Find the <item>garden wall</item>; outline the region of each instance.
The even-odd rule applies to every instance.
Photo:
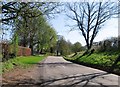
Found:
[[[5,43],[0,43],[0,46],[2,46],[2,51],[1,49],[2,52],[0,53],[2,53],[4,58],[7,57],[9,58],[10,54],[13,54],[14,56],[14,48],[16,48],[12,45]],[[30,56],[31,54],[31,49],[27,47],[18,46],[17,56]]]
[[[17,56],[30,56],[31,54],[31,49],[27,47],[24,47],[20,46],[19,45],[18,50]]]

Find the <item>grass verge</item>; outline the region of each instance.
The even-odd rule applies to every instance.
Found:
[[[103,52],[105,53],[94,53],[90,55],[91,56],[86,55],[80,58],[78,57],[82,54],[79,54],[75,56],[70,58],[71,57],[64,57],[66,60],[76,63],[87,66],[100,69],[105,71],[109,71],[110,68],[114,62],[118,55],[118,53],[111,53],[113,54],[109,53]],[[115,65],[117,66],[113,68],[115,68],[113,72],[114,73],[120,75],[120,62],[117,63],[119,64]]]
[[[0,73],[3,73],[10,70],[14,69],[16,67],[23,68],[27,68],[35,64],[36,64],[44,59],[46,56],[24,56],[20,57],[17,57],[9,60],[5,62],[2,62],[2,70],[0,70]]]

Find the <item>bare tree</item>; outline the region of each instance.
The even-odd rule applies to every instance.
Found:
[[[85,40],[87,48],[87,52],[88,51],[91,49],[93,42],[93,41],[103,25],[104,25],[104,23],[116,14],[118,13],[117,7],[117,3],[111,2],[81,2],[77,3],[79,2],[76,2],[72,3],[68,3],[66,4],[67,14],[66,14],[68,18],[73,19],[71,20],[75,21],[75,25],[72,25],[72,27],[74,26],[73,30],[77,28],[77,29],[81,31],[81,33]]]

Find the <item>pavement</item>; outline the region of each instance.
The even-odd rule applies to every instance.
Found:
[[[10,84],[21,85],[30,85],[27,87],[42,87],[40,86],[49,87],[49,86],[51,87],[56,86],[54,87],[62,86],[67,87],[65,86],[72,87],[97,87],[95,86],[104,87],[108,87],[112,86],[115,87],[119,87],[120,79],[120,77],[117,75],[107,73],[107,72],[92,68],[81,65],[75,64],[65,60],[63,57],[52,56],[48,56],[47,58],[40,63],[37,64],[34,68],[29,70],[23,74],[21,75],[14,76],[13,75],[14,79],[11,77],[13,80],[6,82],[3,81],[3,84],[6,85]],[[9,79],[9,76],[8,77]]]

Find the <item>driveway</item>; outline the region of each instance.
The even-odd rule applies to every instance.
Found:
[[[65,86],[73,87],[71,86],[78,87],[84,87],[95,86],[104,87],[115,86],[117,87],[120,80],[119,76],[112,74],[107,73],[107,72],[96,69],[95,69],[81,65],[75,64],[65,60],[61,57],[53,56],[48,56],[45,60],[33,67],[20,73],[17,75],[14,74],[8,75],[5,79],[3,75],[3,84],[6,85],[28,85],[28,87],[38,87],[42,86],[46,87],[53,86],[57,87],[58,86]],[[18,72],[20,71],[19,69]]]

